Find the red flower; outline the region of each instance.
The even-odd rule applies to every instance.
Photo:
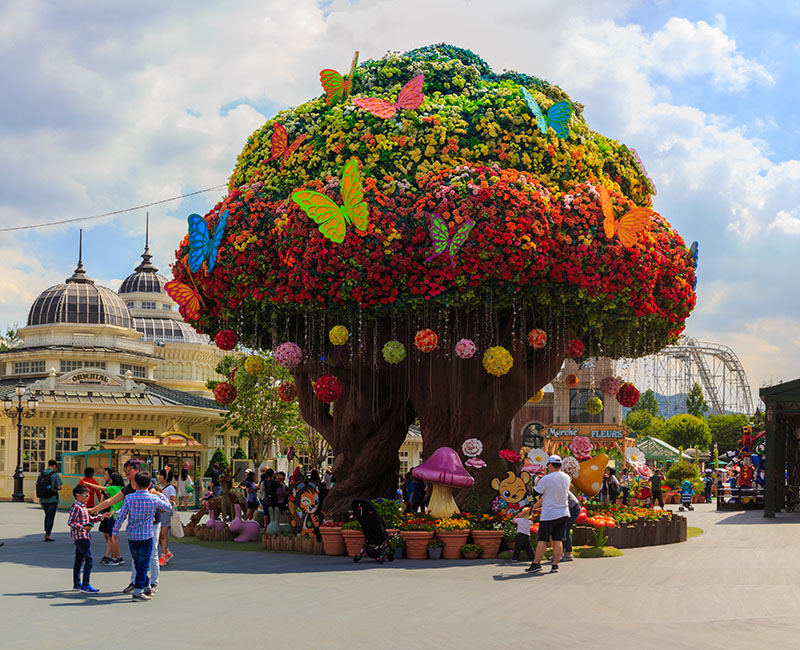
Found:
[[[238,340],[237,334],[233,331],[229,329],[225,329],[218,332],[215,337],[215,342],[218,348],[225,350],[232,350],[235,346]]]
[[[499,450],[499,457],[507,462],[512,463],[520,462],[521,458],[520,454],[512,450],[504,449]]]

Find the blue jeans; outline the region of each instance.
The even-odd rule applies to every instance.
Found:
[[[40,503],[45,513],[44,526],[45,537],[50,537],[53,529],[55,517],[58,505],[58,502],[49,502],[47,503]]]
[[[569,519],[566,526],[563,551],[565,553],[571,553],[573,549],[573,541],[572,539],[571,530],[577,518],[580,514],[581,509],[580,504],[570,506],[569,515]]]
[[[140,594],[149,584],[147,580],[147,572],[151,559],[153,547],[153,538],[142,540],[129,540],[128,543],[135,569],[134,594]]]
[[[90,576],[93,566],[93,557],[91,549],[91,541],[88,539],[79,539],[75,541],[75,557],[73,569],[73,586],[85,586],[90,585]],[[83,564],[83,581],[80,580],[81,567]]]
[[[159,556],[159,538],[161,527],[160,521],[159,523],[153,524],[153,544],[149,568],[149,585],[157,585],[160,575],[160,567],[158,562]],[[131,583],[135,584],[136,578],[136,566],[133,564],[131,572]]]

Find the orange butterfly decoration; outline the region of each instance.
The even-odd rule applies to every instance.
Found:
[[[624,214],[619,220],[615,220],[615,211],[606,187],[601,186],[597,189],[600,195],[602,212],[604,216],[603,226],[606,237],[613,240],[615,233],[623,245],[628,248],[632,247],[638,239],[639,234],[649,222],[650,216],[653,212],[650,208],[637,207]]]
[[[353,103],[371,113],[377,117],[384,119],[390,119],[400,110],[416,110],[420,106],[424,99],[423,88],[424,78],[424,74],[420,74],[407,82],[400,92],[396,103],[373,97],[353,99]]]
[[[273,133],[271,138],[272,142],[271,156],[267,162],[280,158],[280,170],[282,171],[285,163],[307,137],[305,133],[295,138],[291,145],[288,144],[288,136],[284,127],[279,123],[275,123]]]
[[[198,320],[200,315],[200,304],[205,308],[205,304],[197,290],[177,280],[171,280],[165,284],[165,290],[169,296],[183,308],[185,315],[188,320]]]

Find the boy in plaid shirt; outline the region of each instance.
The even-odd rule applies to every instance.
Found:
[[[90,495],[88,486],[79,483],[73,490],[75,501],[71,508],[68,520],[71,536],[75,544],[75,558],[73,570],[73,590],[88,593],[96,593],[100,591],[90,585],[90,576],[93,565],[93,556],[91,550],[91,531],[92,523],[100,521],[103,517],[99,515],[89,515],[86,504]],[[80,581],[80,573],[83,564],[83,582]]]
[[[124,520],[129,519],[126,530],[129,546],[136,570],[133,595],[133,601],[148,601],[153,597],[143,592],[148,583],[147,574],[153,550],[153,523],[157,512],[172,513],[172,507],[167,497],[160,493],[150,493],[151,477],[145,473],[137,473],[133,479],[137,490],[126,497],[121,508],[118,512],[112,535],[116,538]]]

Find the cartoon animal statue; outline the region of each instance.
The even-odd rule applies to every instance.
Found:
[[[604,471],[609,461],[609,457],[605,454],[600,454],[579,463],[580,467],[577,477],[573,478],[573,484],[580,492],[589,497],[593,496],[599,493],[602,488]]]
[[[233,541],[240,542],[257,541],[261,529],[260,525],[254,521],[246,521],[241,518],[241,506],[237,503],[234,504],[235,516],[229,526],[230,531],[236,535]]]
[[[268,507],[268,513],[270,521],[266,528],[266,533],[270,535],[277,535],[285,533],[291,530],[291,526],[280,522],[282,511],[277,507]]]
[[[209,519],[206,525],[207,528],[215,530],[220,532],[225,529],[225,524],[223,521],[216,519],[214,511],[210,509],[209,514]]]
[[[320,517],[317,513],[319,506],[319,489],[317,484],[313,482],[302,482],[297,486],[294,501],[295,509],[292,524],[299,529],[301,534],[315,537],[319,536]]]
[[[531,480],[530,474],[524,472],[520,475],[516,475],[513,471],[508,471],[504,478],[495,478],[491,480],[491,488],[500,494],[492,500],[492,509],[506,515],[516,515],[528,503],[527,494],[527,487]]]
[[[202,518],[210,512],[218,519],[221,513],[222,501],[220,497],[213,497],[203,502],[197,512],[192,515],[189,523],[193,526],[198,526]]]
[[[238,503],[241,507],[245,507],[245,498],[244,491],[239,488],[232,487],[233,480],[232,476],[228,474],[220,475],[221,497],[222,502],[221,513],[221,520],[229,522],[235,517],[234,505]]]

